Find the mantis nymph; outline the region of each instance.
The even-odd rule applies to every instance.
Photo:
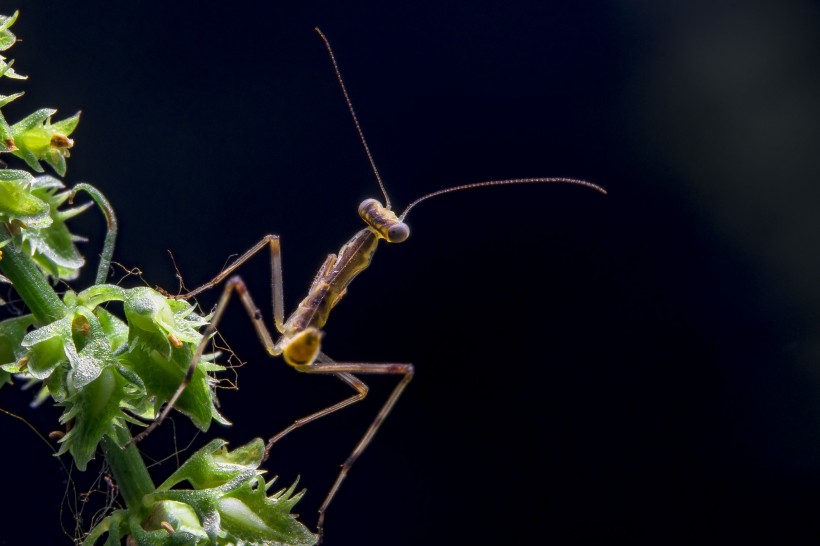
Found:
[[[334,54],[325,35],[317,28],[317,32],[325,44],[350,113],[384,198],[384,205],[375,199],[366,199],[360,204],[358,212],[365,224],[337,253],[328,255],[319,269],[305,297],[287,319],[284,312],[280,239],[277,235],[267,235],[209,282],[179,297],[189,299],[227,280],[214,314],[183,381],[155,421],[132,440],[138,442],[152,432],[167,416],[186,387],[233,294],[237,295],[245,308],[264,347],[271,356],[280,356],[296,371],[311,374],[335,375],[355,391],[350,397],[298,420],[271,438],[266,444],[265,459],[274,444],[293,430],[364,399],[368,392],[368,385],[359,378],[359,374],[397,375],[401,378],[366,431],[346,460],[319,510],[317,530],[321,540],[325,512],[352,466],[368,445],[413,376],[415,367],[409,363],[336,362],[321,351],[322,330],[332,309],[343,299],[351,282],[369,266],[379,243],[401,243],[409,237],[411,231],[405,221],[411,209],[425,200],[448,193],[490,186],[547,183],[579,185],[606,194],[605,190],[596,184],[571,178],[527,178],[490,181],[461,185],[429,193],[410,203],[400,215],[394,212],[341,76]],[[273,321],[278,337],[274,338],[241,278],[232,273],[264,248],[269,249],[271,260],[273,303]]]

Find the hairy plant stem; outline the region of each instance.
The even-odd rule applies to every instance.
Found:
[[[130,433],[125,429],[118,429],[117,438],[113,439],[107,436],[102,437],[101,445],[107,462],[111,469],[120,492],[128,508],[132,514],[140,514],[143,509],[142,500],[144,496],[155,491],[155,486],[151,479],[141,455],[134,444],[124,448],[120,447],[126,445],[131,438]]]
[[[65,306],[57,294],[29,255],[18,248],[11,242],[2,248],[2,259],[0,259],[0,270],[12,283],[15,289],[34,316],[37,322],[43,325],[62,318],[65,313]],[[105,457],[112,470],[114,477],[128,508],[137,514],[142,510],[142,497],[154,491],[155,487],[146,468],[144,461],[136,447],[132,445],[124,449],[120,447],[127,444],[132,437],[127,429],[117,429],[117,438],[103,437],[102,446]],[[6,231],[7,227],[0,227],[1,231]]]
[[[50,323],[63,317],[65,313],[65,306],[30,256],[21,249],[16,247],[16,241],[12,241],[2,248],[2,259],[0,259],[0,271],[9,279],[16,290],[34,316],[37,323],[43,325]],[[7,227],[3,226],[0,229],[5,237],[9,237]]]

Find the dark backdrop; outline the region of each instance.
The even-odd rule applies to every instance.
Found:
[[[8,53],[29,82],[4,82],[4,94],[24,88],[26,96],[4,110],[12,121],[39,107],[54,106],[62,117],[83,110],[65,181],[93,183],[108,195],[122,228],[115,257],[125,268],[140,268],[146,283],[177,291],[176,267],[190,288],[201,283],[268,232],[281,234],[287,310],[303,296],[318,265],[360,227],[355,208],[378,190],[314,25],[323,28],[333,45],[377,164],[398,209],[430,190],[495,178],[565,175],[595,181],[611,191],[606,197],[578,187],[528,186],[485,189],[442,197],[419,206],[408,218],[414,234],[404,245],[380,248],[372,267],[355,282],[326,327],[325,351],[338,360],[415,363],[417,376],[345,483],[327,515],[327,544],[540,544],[705,542],[807,544],[820,539],[820,155],[820,7],[813,1],[683,2],[624,1],[398,2],[139,2],[22,0],[3,9],[22,11],[14,30],[24,40]],[[220,434],[235,444],[275,433],[296,418],[349,394],[338,380],[296,374],[261,350],[238,304],[225,319],[223,335],[245,365],[238,372],[239,391],[222,391],[222,410],[237,425],[195,437],[179,416],[143,446],[156,460]],[[69,544],[58,523],[61,513],[70,534],[72,517],[62,498],[66,475],[43,442],[20,422],[0,415],[3,544]],[[299,477],[308,492],[296,509],[310,526],[327,489],[394,382],[375,378],[367,402],[295,432],[277,446],[267,468],[286,485]],[[43,434],[54,429],[57,411],[28,409],[29,393],[6,388],[0,394],[0,407],[18,412]],[[269,320],[267,260],[262,257],[241,271]],[[73,224],[92,239],[83,249],[92,259],[99,251],[103,223],[93,211]],[[161,478],[178,462],[172,458],[153,469]],[[86,492],[98,466],[75,481]],[[200,297],[206,309],[215,302],[215,292]]]

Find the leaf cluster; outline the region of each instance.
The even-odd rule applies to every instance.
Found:
[[[216,439],[195,453],[152,494],[144,497],[145,510],[150,514],[144,523],[130,511],[117,510],[100,523],[87,537],[84,546],[91,546],[107,532],[106,546],[117,546],[124,535],[130,535],[139,546],[200,545],[232,546],[295,545],[314,545],[318,539],[290,512],[304,492],[295,493],[296,484],[268,495],[276,479],[265,482],[260,467],[265,446],[260,438],[232,451],[228,451],[226,442]],[[185,482],[194,488],[174,488]],[[169,534],[169,527],[175,529],[173,535]]]
[[[65,410],[59,420],[69,430],[60,440],[60,454],[70,452],[79,470],[85,470],[104,435],[114,438],[129,423],[144,424],[131,415],[152,418],[180,384],[202,336],[196,329],[207,323],[188,302],[168,299],[152,289],[144,287],[126,289],[112,285],[96,285],[78,294],[69,291],[63,296],[64,312],[60,319],[28,331],[36,321],[31,314],[0,321],[0,370],[32,383],[41,382],[40,401],[50,397]],[[207,373],[224,369],[206,357],[195,370],[193,378],[176,405],[199,429],[207,430],[213,417],[225,423],[215,408],[212,379]],[[125,321],[107,310],[104,305],[113,301],[123,302]]]

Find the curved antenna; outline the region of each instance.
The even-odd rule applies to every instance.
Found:
[[[365,151],[373,172],[381,190],[385,200],[385,207],[390,209],[390,200],[385,188],[366,140],[345,85],[333,51],[328,39],[317,26],[313,29],[321,38],[328,52],[336,77],[353,120],[355,127]]]
[[[408,205],[399,217],[399,221],[403,221],[411,209],[420,202],[439,195],[464,190],[481,187],[535,183],[557,183],[584,186],[592,189],[606,195],[607,191],[603,188],[593,183],[582,180],[567,178],[553,177],[551,178],[526,178],[512,179],[489,181],[460,185],[436,191],[425,195],[416,199]]]

